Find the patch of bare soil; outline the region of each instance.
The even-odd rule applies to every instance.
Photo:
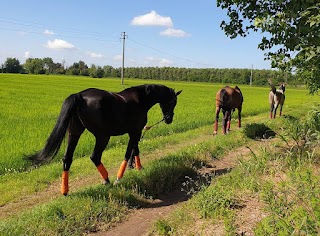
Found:
[[[101,231],[90,235],[94,236],[123,236],[127,235],[134,236],[138,236],[145,235],[152,225],[156,219],[160,218],[165,216],[171,212],[181,203],[188,200],[191,196],[179,190],[177,190],[171,193],[153,201],[149,204],[146,207],[134,210],[131,212],[125,222],[120,223],[108,231],[104,232]]]
[[[253,230],[258,222],[266,216],[264,212],[263,211],[263,206],[265,205],[256,198],[248,198],[244,203],[244,207],[238,210],[236,216],[236,220],[237,234],[240,235],[250,236],[254,234]]]

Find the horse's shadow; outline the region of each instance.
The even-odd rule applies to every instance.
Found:
[[[168,194],[164,194],[160,196],[151,203],[147,204],[146,205],[142,204],[141,208],[159,208],[174,205],[183,202],[187,201],[204,186],[209,186],[214,178],[231,172],[232,168],[226,168],[216,169],[212,167],[206,167],[206,172],[202,172],[198,174],[191,177],[186,176],[186,181],[182,183],[182,189],[176,189]]]

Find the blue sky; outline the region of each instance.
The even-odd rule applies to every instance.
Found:
[[[1,2],[0,27],[0,65],[9,57],[17,57],[23,64],[27,58],[38,58],[51,57],[56,62],[64,62],[68,66],[82,59],[86,64],[109,65],[120,68],[122,64],[122,49],[121,32],[125,32],[127,36],[125,43],[125,67],[166,66],[200,68],[245,68],[270,69],[270,62],[264,60],[264,53],[256,48],[262,37],[259,33],[253,33],[245,38],[229,39],[219,27],[222,20],[227,19],[226,12],[216,7],[216,1],[202,0],[197,1],[185,0],[163,0],[159,1],[145,0],[93,0],[89,1],[77,0],[57,0],[53,1],[45,0],[41,1],[31,0],[11,0]]]

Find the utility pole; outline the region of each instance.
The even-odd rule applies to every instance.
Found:
[[[123,41],[123,47],[122,58],[122,62],[121,77],[121,85],[125,84],[124,83],[124,60],[125,44],[125,39],[127,38],[127,34],[126,36],[125,32],[122,32],[121,34],[121,38]]]
[[[252,80],[253,70],[253,66],[252,64],[251,69],[250,82],[250,86],[252,86]]]

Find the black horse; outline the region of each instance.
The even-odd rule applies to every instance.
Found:
[[[63,103],[61,111],[54,128],[49,137],[43,149],[38,153],[29,157],[31,159],[39,163],[51,160],[58,152],[67,131],[68,131],[68,144],[63,159],[63,164],[62,185],[61,190],[62,194],[67,195],[69,189],[68,184],[69,171],[73,158],[74,151],[81,135],[85,129],[91,132],[95,137],[96,141],[93,153],[90,157],[100,173],[106,184],[110,183],[107,171],[101,162],[101,156],[108,143],[110,136],[116,136],[129,133],[129,140],[124,160],[121,165],[117,175],[117,180],[122,178],[131,154],[135,155],[135,165],[138,170],[142,168],[140,161],[138,144],[143,130],[147,122],[147,113],[150,108],[159,102],[163,115],[163,119],[166,124],[172,123],[174,114],[174,109],[177,102],[177,97],[182,91],[176,92],[174,90],[163,85],[141,85],[125,89],[118,93],[91,88],[69,96]]]
[[[232,111],[233,113],[237,107],[238,111],[238,126],[240,129],[241,125],[241,115],[243,99],[243,96],[239,87],[232,88],[228,86],[225,86],[225,87],[219,90],[216,94],[216,105],[214,129],[214,135],[217,134],[218,126],[218,122],[220,110],[222,109],[223,115],[223,119],[222,126],[223,134],[225,134],[230,131],[230,126]]]

